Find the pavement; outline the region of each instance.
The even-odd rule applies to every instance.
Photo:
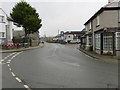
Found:
[[[0,53],[4,53],[15,52],[24,51],[33,49],[40,48],[41,48],[45,45],[41,44],[38,46],[30,47],[26,48],[22,48],[14,49],[4,50],[0,50]]]
[[[89,56],[98,60],[104,61],[105,62],[114,63],[118,63],[119,60],[118,60],[116,56],[115,56],[101,55],[96,53],[92,51],[87,51],[83,49],[78,47],[79,50]]]
[[[45,43],[44,48],[40,48],[36,49],[17,52],[11,53],[4,53],[3,52],[2,57],[4,61],[2,64],[2,68],[3,82],[2,84],[3,88],[23,88],[23,84],[24,86],[26,85],[31,88],[117,88],[118,84],[118,64],[114,63],[102,62],[104,61],[99,60],[95,60],[95,58],[92,58],[83,53],[77,49],[78,45],[65,45],[50,43]],[[16,75],[14,77],[11,73],[11,71]],[[19,78],[16,79],[16,76]]]

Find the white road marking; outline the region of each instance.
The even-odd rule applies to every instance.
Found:
[[[17,76],[15,79],[19,82],[22,82],[21,79],[20,80]]]
[[[7,64],[2,62],[4,61],[0,61],[0,64]],[[9,62],[8,61],[8,63],[9,63]]]
[[[19,52],[20,55],[23,51],[20,51],[22,52]]]
[[[15,56],[15,55],[10,58],[12,59],[17,56]]]
[[[17,52],[13,53],[5,57],[4,59],[6,59],[16,53]]]
[[[11,71],[11,68],[8,69]]]
[[[2,65],[3,64],[5,63],[3,63],[2,62],[6,61],[4,60],[8,58],[11,56],[17,52],[15,52],[8,55],[9,56],[3,57],[5,58],[1,60]],[[8,63],[9,63],[9,62],[8,61]]]
[[[12,71],[11,73],[13,76],[14,78],[16,76]]]
[[[56,51],[58,47],[59,46],[55,46],[55,48],[52,54],[52,56],[54,56]]]
[[[8,66],[9,67],[10,67],[9,63]]]
[[[77,63],[74,63],[64,62],[63,63],[75,66],[81,66]]]
[[[16,56],[22,53],[23,51],[19,52],[16,54]]]
[[[23,52],[23,51],[16,53],[15,55],[11,57],[11,59],[15,58],[15,57]]]
[[[8,56],[4,58],[5,59],[9,58],[8,57]]]
[[[8,64],[11,62],[6,62]]]
[[[25,85],[24,86],[25,88],[29,88],[29,86]]]
[[[3,64],[2,61],[4,61],[4,59],[7,59],[8,57],[12,56],[10,60],[8,60],[8,62],[6,62],[8,64],[9,70],[12,71],[12,69],[10,68],[10,64],[9,64],[13,58],[15,58],[18,55],[21,54],[23,51],[17,53],[17,52],[13,53],[4,58],[6,57],[0,61],[1,64]],[[20,78],[16,77],[16,75],[13,72],[11,72],[12,75],[17,81],[21,83],[22,81]],[[24,88],[30,89],[31,90],[28,85],[24,85]],[[14,56],[11,55],[16,54]],[[56,50],[55,51],[56,51]],[[5,63],[4,63],[5,64]]]
[[[0,61],[3,62],[5,60],[3,59]]]
[[[7,60],[10,62],[11,62],[11,60]]]

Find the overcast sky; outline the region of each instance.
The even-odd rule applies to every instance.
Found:
[[[107,4],[108,2],[108,0],[34,0],[34,3],[33,0],[26,0],[32,7],[36,8],[37,11],[42,19],[42,28],[38,31],[40,31],[40,35],[43,36],[45,33],[48,36],[53,36],[58,34],[58,30],[61,31],[61,30],[65,31],[72,30],[82,30],[84,27],[84,23],[96,12],[103,6]],[[1,1],[3,10],[9,15],[9,14],[16,3],[16,1],[18,2],[21,0],[3,0],[5,1]]]

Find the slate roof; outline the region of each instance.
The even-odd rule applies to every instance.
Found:
[[[111,7],[109,8],[114,7],[120,7],[120,0],[119,1],[111,2],[113,3],[109,3],[103,7],[107,8]]]
[[[104,11],[107,10],[119,10],[120,8],[120,0],[119,0],[116,2],[108,3],[108,4],[102,7],[101,8],[101,9],[96,12],[84,25],[88,24],[88,23],[96,17],[98,16],[96,15],[98,15]]]
[[[85,32],[79,31],[68,31],[63,34],[83,34]]]

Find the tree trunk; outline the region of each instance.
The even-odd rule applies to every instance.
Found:
[[[24,43],[27,43],[27,35],[28,33],[26,28],[24,28],[25,30],[24,29],[25,33],[25,38]]]

